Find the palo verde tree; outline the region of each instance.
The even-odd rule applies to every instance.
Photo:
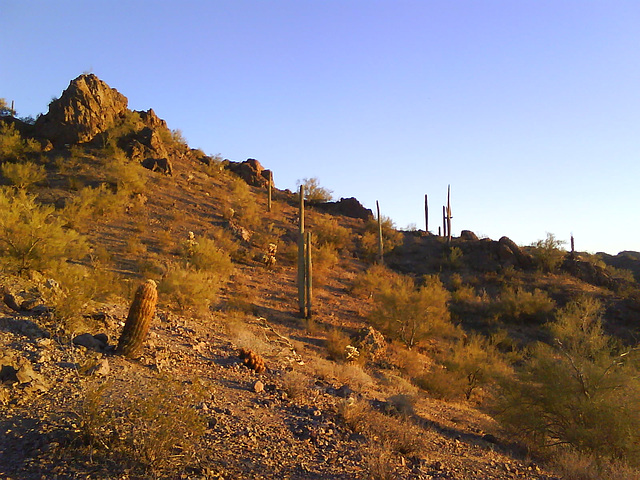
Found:
[[[39,204],[34,197],[23,190],[9,189],[1,189],[0,194],[0,255],[5,266],[8,270],[18,273],[33,269],[42,271],[53,270],[60,262],[70,258],[80,258],[87,252],[87,245],[83,237],[74,230],[65,228],[63,220],[54,214],[54,207]]]

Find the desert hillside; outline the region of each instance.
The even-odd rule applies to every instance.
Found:
[[[519,246],[508,238],[479,238],[468,229],[453,238],[423,231],[398,231],[389,218],[379,218],[354,198],[336,200],[313,178],[301,180],[304,195],[278,188],[278,174],[254,159],[228,160],[188,146],[178,129],[172,129],[152,111],[131,111],[124,95],[91,74],[78,76],[38,119],[21,118],[0,98],[0,283],[3,299],[0,312],[0,479],[118,478],[253,479],[640,479],[640,388],[637,349],[640,309],[640,253],[624,251],[617,256],[568,251],[552,234],[530,246]]]

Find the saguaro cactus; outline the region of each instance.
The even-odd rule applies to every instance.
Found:
[[[155,311],[158,296],[156,287],[156,283],[152,280],[147,280],[137,290],[129,312],[125,326],[119,340],[116,352],[130,358],[136,357],[145,339],[151,324]]]
[[[267,208],[268,212],[272,212],[272,196],[273,178],[273,174],[271,170],[269,170],[268,173],[268,189]]]
[[[298,291],[299,309],[301,317],[306,317],[306,269],[304,227],[304,216],[305,212],[304,207],[304,185],[300,185],[299,194],[299,226],[298,249]]]
[[[305,251],[305,284],[306,306],[306,318],[310,319],[312,315],[313,283],[312,282],[312,261],[311,232],[306,232],[305,237],[306,248]]]
[[[378,262],[381,266],[384,262],[383,238],[382,227],[382,221],[380,211],[379,203],[380,202],[376,201],[377,214],[378,220]]]
[[[451,212],[450,193],[450,185],[448,185],[447,202],[447,209],[446,213],[447,221],[447,243],[450,244],[451,242],[451,222],[452,216]]]
[[[429,233],[429,217],[428,200],[428,196],[429,195],[425,194],[425,232]]]

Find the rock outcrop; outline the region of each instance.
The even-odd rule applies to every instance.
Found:
[[[270,171],[265,169],[256,159],[252,159],[250,158],[243,162],[237,162],[229,161],[226,166],[227,169],[237,175],[250,185],[257,187],[267,187]]]
[[[373,218],[373,213],[370,209],[366,209],[356,198],[352,197],[350,198],[342,198],[336,202],[314,203],[314,207],[319,210],[335,215],[341,215],[353,218],[367,220]]]
[[[117,122],[127,111],[128,99],[116,90],[110,87],[93,74],[84,74],[71,81],[70,85],[62,94],[60,98],[51,102],[48,113],[42,116],[36,121],[35,128],[36,135],[50,140],[55,146],[89,142],[99,134],[114,126]]]

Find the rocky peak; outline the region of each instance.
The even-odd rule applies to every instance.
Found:
[[[62,94],[60,98],[50,103],[48,113],[39,118],[36,124],[37,135],[48,139],[57,145],[81,143],[90,141],[96,136],[114,125],[118,119],[122,117],[127,110],[128,101],[126,97],[106,84],[93,74],[84,74],[71,81],[69,86]]]

